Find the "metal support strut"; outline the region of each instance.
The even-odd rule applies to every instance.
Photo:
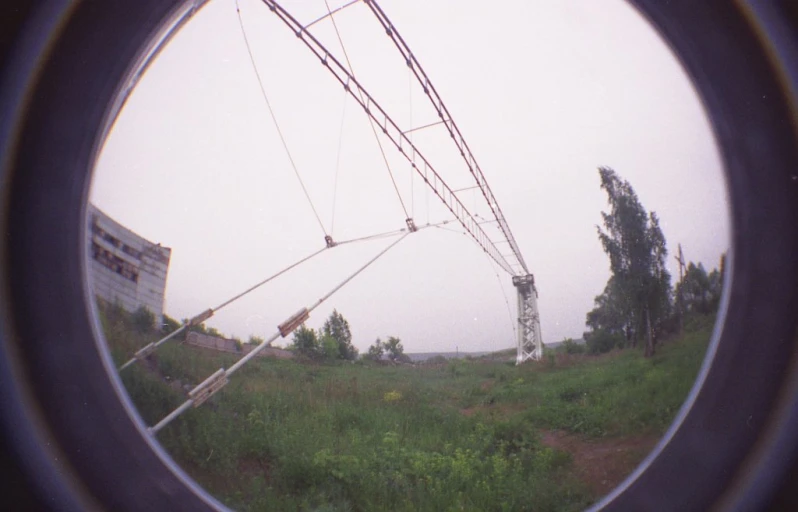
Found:
[[[192,406],[197,407],[203,403],[227,384],[231,375],[269,346],[281,335],[284,339],[309,318],[310,313],[318,307],[402,240],[411,233],[406,233],[386,247],[352,274],[309,307],[302,308],[278,326],[278,331],[262,342],[255,348],[227,369],[221,368],[189,392],[189,398],[156,424],[148,429],[151,434],[155,434],[172,421]],[[209,310],[199,316],[208,314]]]
[[[518,323],[519,329],[517,330],[518,342],[516,364],[521,364],[529,360],[539,361],[542,357],[542,337],[537,302],[537,292],[532,274],[512,277],[512,281],[517,290],[518,300]]]

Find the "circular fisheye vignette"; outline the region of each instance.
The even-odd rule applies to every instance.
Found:
[[[84,261],[85,261],[85,260],[84,259]],[[731,302],[731,301],[730,300],[730,302]]]
[[[139,74],[140,74],[140,73],[139,72]],[[705,364],[706,364],[706,363],[705,362]]]
[[[6,231],[4,287],[8,294],[9,322],[3,324],[3,373],[13,379],[2,391],[12,393],[14,412],[4,411],[4,427],[14,440],[8,457],[15,459],[38,506],[48,506],[55,502],[67,509],[87,506],[93,499],[115,509],[129,508],[140,509],[158,502],[163,508],[205,510],[208,500],[204,501],[159,460],[150,446],[141,450],[141,436],[125,413],[108,372],[103,367],[102,353],[87,339],[95,334],[90,311],[85,302],[85,267],[84,194],[96,135],[115,86],[148,30],[167,15],[170,5],[154,3],[126,13],[107,5],[38,5],[21,13],[20,44],[11,51],[10,64],[22,72],[3,86],[3,108],[18,115],[3,125],[4,142],[11,142],[10,158],[4,160],[3,179],[9,190],[3,214]],[[132,494],[123,490],[126,485],[137,490]],[[97,40],[112,41],[107,45],[95,45]],[[18,99],[9,109],[8,97]],[[109,454],[118,455],[109,466]]]
[[[796,383],[787,376],[796,369],[794,306],[796,283],[796,213],[795,191],[782,186],[796,167],[795,140],[796,113],[794,67],[785,56],[796,55],[796,44],[787,37],[790,31],[774,6],[703,5],[697,10],[645,0],[631,2],[669,45],[690,76],[711,121],[723,157],[731,218],[732,240],[720,312],[711,343],[698,380],[665,437],[632,475],[592,509],[680,508],[705,509],[714,503],[724,509],[766,508],[781,481],[772,475],[784,473],[796,454],[795,419],[789,413],[796,408]],[[754,339],[767,339],[754,358],[746,346]],[[739,143],[755,133],[768,141],[760,146]],[[745,98],[767,99],[754,108]],[[771,278],[776,267],[783,273],[781,280]],[[719,30],[706,31],[710,25]],[[734,66],[723,65],[734,60]]]
[[[196,483],[168,454],[149,430],[150,426],[144,422],[121,380],[118,367],[111,356],[101,323],[97,295],[91,283],[93,273],[91,269],[93,258],[89,251],[92,229],[96,229],[95,220],[99,216],[114,224],[115,222],[89,203],[88,198],[96,161],[112,128],[137,84],[150,66],[178,32],[189,23],[196,13],[208,4],[210,0],[173,1],[172,10],[163,19],[155,31],[133,60],[133,65],[120,82],[109,106],[96,143],[84,194],[84,208],[83,237],[85,241],[83,245],[84,279],[82,280],[87,307],[92,317],[92,327],[96,348],[102,356],[102,361],[106,371],[112,380],[114,389],[121,403],[147,445],[158,458],[178,480],[185,487],[178,492],[186,497],[186,492],[193,494],[210,510],[226,510],[225,506]],[[124,226],[119,225],[121,230],[128,231]],[[134,361],[140,359],[134,356]]]

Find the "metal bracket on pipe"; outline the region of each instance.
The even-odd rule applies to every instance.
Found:
[[[279,331],[281,336],[284,338],[292,332],[309,318],[309,312],[308,308],[303,308],[289,318],[284,322],[278,326]]]
[[[220,369],[188,393],[193,402],[193,407],[197,407],[206,401],[229,382],[227,376],[225,369]]]
[[[214,313],[213,309],[209,308],[209,309],[197,315],[187,322],[189,326],[195,326],[200,324],[212,317]]]

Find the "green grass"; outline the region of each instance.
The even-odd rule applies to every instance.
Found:
[[[663,432],[671,422],[693,384],[704,356],[712,325],[705,325],[687,334],[676,342],[664,344],[653,358],[645,359],[638,351],[628,350],[600,358],[585,357],[579,364],[563,369],[555,368],[544,371],[528,371],[510,384],[497,390],[496,401],[527,405],[527,409],[523,414],[526,420],[541,427],[560,429],[593,437],[628,435],[649,431]]]
[[[237,373],[226,387],[200,408],[190,410],[159,433],[158,440],[195,479],[226,504],[238,510],[577,510],[597,499],[572,472],[570,455],[541,444],[540,429],[559,429],[589,438],[663,432],[679,409],[699,369],[711,328],[711,318],[694,322],[684,337],[662,345],[656,357],[647,360],[634,350],[593,358],[516,366],[488,360],[452,361],[441,367],[398,367],[356,363],[306,365],[292,361],[257,359]],[[124,372],[123,381],[146,423],[153,424],[184,400],[183,386],[196,384],[220,367],[228,367],[237,357],[193,348],[172,340],[162,347],[150,363],[138,363]],[[122,314],[105,311],[103,322],[114,357],[119,363],[154,337],[129,332]]]

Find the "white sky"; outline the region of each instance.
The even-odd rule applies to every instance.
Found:
[[[658,212],[671,253],[669,264],[673,277],[679,274],[672,255],[680,241],[686,258],[714,268],[729,239],[726,195],[718,153],[701,105],[684,72],[659,37],[633,9],[620,0],[511,1],[500,4],[458,0],[384,0],[379,3],[426,70],[473,151],[500,204],[538,286],[543,338],[547,343],[583,334],[585,317],[609,276],[609,264],[595,233],[606,205],[596,167],[607,164],[632,183],[646,209]],[[109,215],[150,240],[173,248],[167,284],[166,313],[180,320],[211,307],[323,246],[323,234],[288,162],[249,61],[233,0],[213,0],[175,37],[139,83],[112,130],[95,171],[91,200]],[[242,17],[266,91],[293,157],[327,231],[331,228],[338,143],[342,140],[333,238],[342,240],[405,227],[403,214],[365,114],[303,44],[259,0],[241,0]],[[508,275],[497,268],[477,246],[462,234],[432,228],[414,233],[313,313],[308,325],[319,328],[334,306],[350,321],[355,345],[363,351],[378,337],[399,336],[408,352],[497,350],[515,345],[505,292],[515,316],[515,293]],[[388,243],[381,240],[331,250],[217,313],[207,324],[231,336],[268,335],[293,312],[314,302]],[[335,16],[357,78],[404,129],[438,120],[433,109],[367,5],[356,4]],[[404,200],[419,225],[451,218],[386,139],[382,139]],[[415,132],[412,138],[454,190],[474,184],[444,128],[440,126]],[[298,20],[308,22],[327,12],[323,0],[284,2]],[[328,19],[310,29],[334,55],[342,55],[330,23]],[[472,190],[459,194],[467,207],[486,217],[489,213]],[[483,225],[490,235],[499,234],[494,224]]]

